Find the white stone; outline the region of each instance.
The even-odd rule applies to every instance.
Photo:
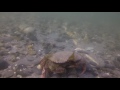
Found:
[[[14,65],[17,66],[17,64]]]
[[[16,74],[16,72],[13,73]]]
[[[20,57],[16,57],[16,59],[20,59]]]
[[[38,64],[37,69],[41,69],[41,65],[39,65]]]
[[[17,75],[18,78],[22,78],[22,76],[21,75]]]

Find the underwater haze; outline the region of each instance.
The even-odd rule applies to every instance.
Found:
[[[115,78],[120,78],[120,12],[0,12],[0,78],[60,78],[112,78],[117,77]],[[68,58],[69,58],[73,55],[74,51],[76,52],[74,57],[72,58],[73,62],[71,63]],[[39,62],[42,60],[47,63],[42,64]],[[52,74],[49,73],[45,74],[47,72],[52,72]],[[62,54],[64,57],[60,58]],[[78,60],[81,62],[77,64]],[[50,54],[50,57],[46,56]],[[59,66],[58,68],[55,63]]]
[[[3,16],[9,16],[13,18],[17,17],[19,20],[19,18],[23,18],[31,16],[31,18],[34,17],[40,17],[55,18],[64,18],[65,20],[76,21],[74,20],[79,21],[84,20],[88,21],[86,20],[91,21],[98,21],[96,22],[103,21],[116,22],[120,21],[120,13],[118,12],[0,12],[0,15]]]

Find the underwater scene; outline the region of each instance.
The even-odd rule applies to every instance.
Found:
[[[120,12],[0,12],[0,78],[120,78]]]

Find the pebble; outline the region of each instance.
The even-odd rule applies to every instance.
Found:
[[[13,71],[14,70],[17,68],[13,67]]]
[[[100,76],[96,76],[96,78],[102,78]]]
[[[22,76],[21,75],[17,75],[17,78],[22,78]]]
[[[16,63],[15,66],[18,66]]]
[[[16,59],[20,59],[20,57],[16,57]]]
[[[37,50],[40,52],[44,49],[39,49],[41,50]]]
[[[88,47],[87,46],[86,51],[94,52],[94,48],[92,47]]]
[[[22,31],[26,34],[33,33],[31,32],[35,31],[35,28],[32,27],[28,27],[26,28]]]
[[[16,72],[13,73],[16,74]]]
[[[111,78],[110,73],[102,73],[99,75],[103,78],[110,78],[110,76]]]
[[[37,69],[41,69],[41,65],[37,65]]]

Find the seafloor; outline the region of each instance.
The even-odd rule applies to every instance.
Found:
[[[13,18],[8,17],[7,20],[5,16],[2,16],[0,19],[0,72],[0,78],[40,78],[41,72],[41,71],[37,66],[39,65],[41,58],[43,58],[45,54],[61,51],[67,51],[71,50],[72,51],[76,49],[77,48],[81,48],[88,51],[90,56],[100,65],[96,66],[95,66],[88,62],[87,63],[87,68],[86,72],[78,77],[73,73],[78,72],[79,71],[71,70],[69,75],[62,76],[61,78],[119,78],[120,76],[120,57],[119,32],[117,31],[118,27],[112,26],[111,25],[111,24],[104,23],[97,25],[93,23],[87,22],[67,22],[63,20],[55,19],[43,18],[39,20],[37,18],[37,23],[36,21],[35,23],[36,19],[29,18],[29,21],[23,19],[19,19],[18,21]],[[56,78],[58,77],[54,75],[51,77]]]

